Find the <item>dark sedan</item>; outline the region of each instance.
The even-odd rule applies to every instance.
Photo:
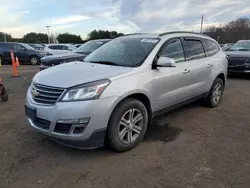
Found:
[[[40,63],[40,58],[46,56],[46,53],[42,51],[38,51],[26,44],[22,43],[9,42],[5,43],[6,42],[0,42],[0,63],[8,62],[9,64],[11,61],[11,54],[10,56],[11,49],[14,53],[14,56],[19,58],[20,63],[26,63],[28,62],[33,65],[36,65]]]
[[[86,56],[110,40],[111,39],[100,39],[98,40],[92,40],[85,43],[78,48],[72,52],[71,52],[64,54],[48,56],[41,59],[41,63],[40,70],[43,70],[52,66],[58,65],[60,64],[69,62],[74,61],[83,61]]]
[[[246,73],[250,74],[250,40],[242,40],[240,41],[239,41],[229,49],[226,53],[228,57],[228,73],[233,74],[246,74]]]

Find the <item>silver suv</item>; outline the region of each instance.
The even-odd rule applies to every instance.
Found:
[[[209,107],[217,107],[221,99],[225,85],[228,62],[225,55],[216,41],[207,36],[199,34],[186,32],[171,32],[160,34],[136,34],[119,37],[104,45],[86,57],[85,62],[74,62],[57,66],[38,73],[34,77],[32,83],[27,92],[25,109],[29,122],[33,128],[59,143],[77,148],[94,148],[103,146],[104,142],[117,151],[126,151],[135,147],[143,138],[148,125],[152,124],[152,119],[158,115],[162,114],[198,99],[204,99]]]

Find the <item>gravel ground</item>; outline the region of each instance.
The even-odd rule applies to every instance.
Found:
[[[40,187],[63,188],[100,188],[113,187],[126,188],[130,187],[137,188],[155,187],[174,188],[250,188],[250,182],[250,88],[250,78],[229,78],[223,100],[219,108],[213,109],[204,108],[200,103],[195,103],[177,110],[157,119],[155,125],[149,128],[143,142],[133,150],[125,153],[116,153],[107,149],[85,150],[78,150],[59,145],[51,141],[31,129],[24,114],[24,101],[25,93],[38,67],[30,66],[23,66],[19,68],[20,78],[10,78],[12,68],[5,66],[0,69],[0,73],[8,90],[10,97],[9,101],[5,103],[0,101],[0,187],[7,188],[35,188]]]

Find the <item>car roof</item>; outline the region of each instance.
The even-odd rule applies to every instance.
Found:
[[[202,33],[198,33],[185,31],[173,31],[171,32],[167,32],[158,34],[156,33],[154,34],[153,32],[152,34],[148,33],[136,33],[128,34],[121,37],[135,38],[139,38],[137,37],[144,38],[150,38],[157,39],[170,37],[168,36],[171,35],[178,37],[184,36],[187,37],[197,37],[206,38],[211,40],[215,40],[213,39],[209,36]]]
[[[113,39],[95,39],[93,40],[88,40],[90,41],[103,42],[109,41]]]
[[[55,43],[57,44],[47,44],[47,46],[55,45],[55,46],[59,45],[63,45],[68,46],[72,44],[65,44],[61,43],[63,44],[59,43]]]

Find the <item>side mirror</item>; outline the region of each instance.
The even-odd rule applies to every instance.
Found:
[[[176,67],[176,64],[174,59],[166,57],[160,57],[157,62],[157,67]]]

